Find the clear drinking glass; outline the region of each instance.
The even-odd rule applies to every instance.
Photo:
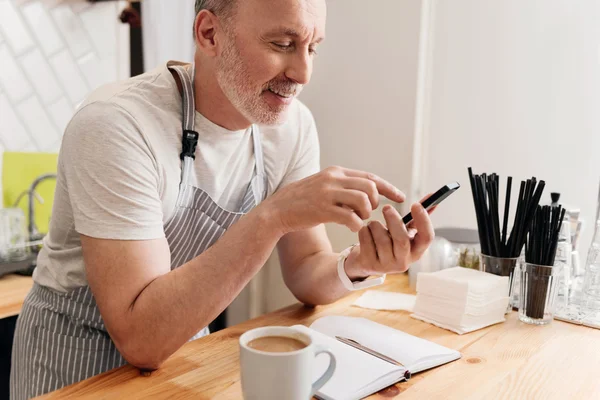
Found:
[[[555,303],[557,292],[557,284],[559,280],[559,274],[562,272],[563,266],[546,266],[527,263],[521,265],[521,272],[519,304],[519,319],[523,322],[538,325],[544,325],[549,323],[553,320],[555,308]]]
[[[495,275],[502,276],[511,276],[517,264],[518,258],[509,258],[495,257],[481,254],[481,270]]]
[[[27,231],[25,217],[23,211],[19,208],[4,208],[0,210],[0,261],[5,262],[19,261],[25,259],[28,254],[28,248],[26,247],[27,235]]]
[[[481,271],[496,275],[509,277],[509,286],[507,295],[510,299],[512,297],[512,293],[514,273],[516,267],[518,263],[519,258],[509,258],[495,257],[481,254],[480,259],[481,259],[480,264]],[[512,309],[511,300],[506,311],[508,312]]]
[[[513,272],[512,278],[511,289],[511,295],[510,304],[513,309],[518,310],[519,306],[520,288],[521,271],[521,267],[525,261],[525,253],[524,249],[523,249],[519,258],[518,259],[517,264]]]

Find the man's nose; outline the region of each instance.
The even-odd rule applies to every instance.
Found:
[[[312,73],[312,58],[308,51],[301,51],[293,54],[285,74],[287,78],[297,83],[302,85],[306,85],[310,80]]]

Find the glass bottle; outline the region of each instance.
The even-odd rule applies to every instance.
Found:
[[[566,214],[561,226],[557,246],[557,250],[554,262],[554,266],[559,268],[559,273],[557,277],[557,296],[556,303],[557,307],[563,307],[568,305],[568,300],[570,291],[571,283],[572,246],[571,239],[570,223],[569,216]]]
[[[598,202],[598,206],[596,216],[595,230],[592,242],[587,257],[584,281],[583,289],[586,307],[593,310],[600,310],[600,191],[599,189]]]

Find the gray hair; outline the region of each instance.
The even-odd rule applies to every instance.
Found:
[[[197,15],[203,10],[207,10],[219,17],[221,17],[227,20],[233,15],[234,7],[237,0],[195,0],[195,14]]]

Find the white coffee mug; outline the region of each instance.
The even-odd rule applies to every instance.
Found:
[[[272,399],[301,400],[310,399],[332,376],[336,367],[336,358],[330,350],[315,344],[310,336],[291,327],[283,327],[274,326],[253,329],[243,334],[239,339],[240,355],[240,366],[243,397],[247,400],[261,399],[268,400]],[[300,350],[288,352],[270,352],[249,348],[248,343],[255,339],[270,336],[280,336],[294,338],[308,345]],[[316,364],[315,357],[322,353],[327,353],[330,358],[330,363],[328,368],[322,376],[313,383],[313,372]]]

